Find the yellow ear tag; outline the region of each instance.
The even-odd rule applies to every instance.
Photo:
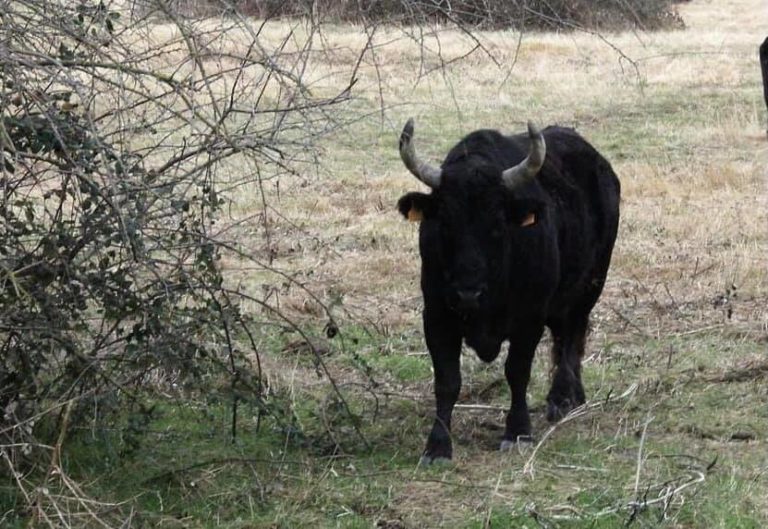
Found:
[[[408,212],[407,217],[407,219],[411,222],[418,222],[423,220],[423,212],[420,210],[412,206]]]
[[[524,218],[521,223],[520,225],[521,227],[525,227],[533,225],[536,223],[536,217],[534,213],[528,213]]]

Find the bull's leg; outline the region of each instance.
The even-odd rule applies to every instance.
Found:
[[[543,326],[533,326],[535,330],[524,335],[517,336],[511,339],[505,366],[505,373],[511,392],[511,406],[507,415],[505,433],[501,445],[501,450],[506,450],[518,441],[530,441],[531,431],[531,426],[527,400],[527,389],[530,378],[531,367],[537,345],[543,332]]]
[[[551,422],[559,420],[575,407],[585,403],[585,394],[581,379],[581,361],[584,354],[586,337],[588,325],[588,314],[552,324],[553,342],[552,353],[554,368],[552,383],[547,399],[547,419]]]
[[[436,401],[436,417],[431,431],[428,437],[425,449],[421,459],[421,464],[429,464],[436,460],[452,458],[452,444],[450,434],[452,412],[461,388],[460,356],[461,346],[461,337],[457,330],[457,326],[448,324],[450,320],[432,320],[425,312],[424,319],[425,337],[433,364],[434,376],[434,389]]]

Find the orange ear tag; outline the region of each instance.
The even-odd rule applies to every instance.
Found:
[[[521,227],[525,227],[533,225],[536,223],[536,217],[534,213],[528,213],[524,218],[521,223],[520,225]]]
[[[407,219],[411,222],[419,222],[423,220],[423,214],[421,210],[419,210],[412,206],[410,210],[408,212]]]

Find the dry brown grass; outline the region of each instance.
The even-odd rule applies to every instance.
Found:
[[[571,499],[595,491],[597,505],[606,489],[620,501],[634,496],[636,458],[653,487],[669,479],[659,457],[670,447],[705,455],[718,454],[735,483],[749,482],[757,512],[766,512],[764,469],[751,467],[761,456],[768,430],[764,417],[755,414],[754,399],[764,394],[764,355],[768,325],[768,228],[767,157],[756,45],[765,37],[766,7],[759,0],[694,1],[681,7],[687,30],[649,34],[525,34],[518,47],[518,34],[501,31],[476,34],[493,58],[478,51],[462,61],[450,62],[468,53],[476,43],[458,31],[444,30],[416,42],[400,28],[379,28],[357,74],[353,101],[336,116],[353,122],[322,140],[322,163],[297,168],[298,175],[263,182],[270,209],[264,212],[257,182],[239,187],[227,211],[234,228],[221,228],[249,254],[274,257],[273,265],[307,287],[333,309],[343,329],[364,327],[378,334],[375,343],[354,348],[364,357],[384,350],[390,357],[422,353],[417,226],[403,221],[393,207],[402,193],[423,187],[403,168],[396,151],[396,138],[407,117],[416,116],[419,151],[435,162],[463,135],[480,126],[518,132],[526,120],[574,126],[610,159],[623,184],[622,221],[607,288],[595,311],[587,368],[590,394],[602,398],[637,385],[625,400],[606,410],[597,409],[546,442],[534,480],[522,473],[531,448],[502,459],[494,450],[500,433],[487,425],[502,422],[501,412],[457,412],[457,465],[444,471],[398,471],[388,490],[387,516],[406,519],[407,526],[461,526],[468,518],[481,519],[495,507],[530,501],[532,512],[577,519]],[[333,95],[346,84],[367,38],[361,27],[323,27],[322,45],[303,75],[308,87],[317,97]],[[226,256],[227,279],[259,298],[269,291],[282,311],[320,330],[325,322],[321,307],[296,284],[269,290],[282,280],[233,256]],[[271,388],[287,388],[298,409],[305,395],[328,387],[300,353],[265,355],[263,362]],[[487,370],[471,355],[465,356],[465,405],[481,401],[504,407],[506,395],[483,394],[500,372]],[[413,398],[425,425],[429,422],[429,376],[405,384],[381,369],[385,389]],[[386,419],[396,426],[380,434],[382,439],[394,439],[393,458],[421,441],[422,432],[400,432],[414,427],[393,404]],[[292,32],[285,49],[301,50],[309,34],[304,22],[267,23],[261,37],[267,49]],[[178,47],[178,37],[170,26],[157,26],[146,45]],[[546,356],[537,355],[533,403],[541,402],[546,386]],[[216,41],[209,67],[216,69],[227,62],[215,56],[239,45],[237,33]],[[320,488],[313,485],[285,494],[301,509]],[[216,175],[224,182],[253,174],[255,167],[230,167]],[[746,426],[755,430],[757,442],[734,445],[728,436]],[[636,433],[649,423],[650,459],[638,454]],[[347,384],[363,377],[341,361],[333,372]],[[534,429],[542,435],[547,427],[540,413],[534,413]],[[182,47],[157,59],[179,62]],[[270,238],[265,238],[259,219],[267,215]],[[744,384],[726,392],[717,381]],[[213,89],[227,90],[226,74]],[[278,349],[266,335],[263,349]],[[682,493],[675,501],[694,501]],[[256,316],[259,306],[245,306]]]
[[[426,53],[397,29],[381,28],[374,39],[375,57],[368,53],[357,76],[355,112],[370,111],[370,117],[328,140],[321,168],[308,167],[297,185],[282,190],[276,206],[291,224],[272,216],[279,267],[300,274],[313,270],[305,280],[317,290],[341,293],[345,303],[390,326],[418,325],[416,226],[402,221],[392,207],[400,194],[420,186],[399,164],[394,141],[406,116],[416,115],[419,148],[436,162],[450,145],[475,127],[492,127],[515,132],[526,119],[575,126],[610,158],[623,184],[622,225],[612,274],[600,312],[609,319],[615,316],[606,306],[624,305],[622,291],[641,290],[641,303],[697,304],[702,322],[721,322],[720,311],[706,309],[710,301],[734,283],[738,288],[738,304],[763,306],[767,293],[765,172],[766,148],[762,135],[763,111],[759,98],[755,44],[762,39],[761,3],[746,0],[726,3],[695,2],[682,8],[688,30],[653,34],[621,33],[600,38],[586,34],[526,34],[518,50],[516,34],[508,32],[481,33],[480,38],[502,67],[480,52],[422,79],[420,72],[467,53],[474,44],[459,32],[444,31],[423,41]],[[324,29],[325,49],[311,65],[306,78],[312,90],[330,94],[346,77],[367,37],[360,30]],[[290,29],[296,32],[292,46],[303,45],[301,23],[268,24],[264,38],[279,40]],[[239,193],[235,210],[245,216],[259,211],[255,185],[252,193]],[[659,333],[658,325],[679,328],[679,322],[639,321],[635,323]],[[748,316],[757,329],[766,322],[766,314],[758,309]],[[263,241],[243,239],[252,250],[262,248]]]

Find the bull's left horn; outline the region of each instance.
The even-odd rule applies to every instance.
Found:
[[[420,180],[431,188],[436,189],[440,187],[442,170],[432,166],[420,160],[415,151],[412,141],[414,133],[414,121],[411,117],[407,122],[401,134],[399,142],[399,152],[404,163],[410,172]]]
[[[508,189],[513,190],[525,183],[534,179],[543,165],[546,154],[546,144],[543,136],[533,123],[528,121],[528,130],[530,141],[530,150],[528,155],[521,163],[502,172],[502,179],[505,185]]]

